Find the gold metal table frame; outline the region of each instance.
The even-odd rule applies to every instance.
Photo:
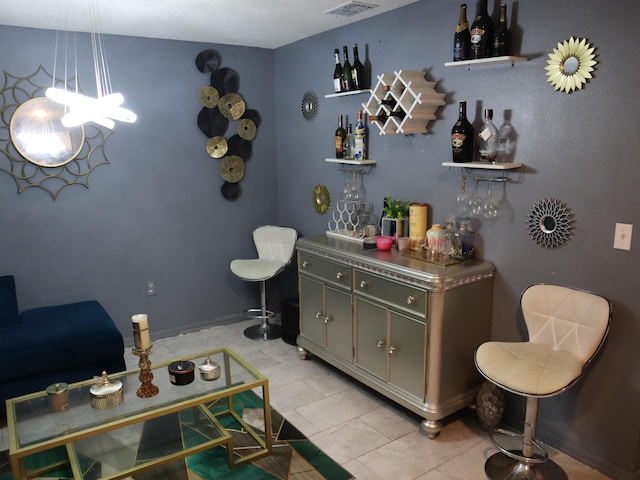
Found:
[[[163,362],[153,366],[154,382],[160,389],[159,394],[151,398],[140,398],[135,394],[139,384],[138,369],[112,374],[108,377],[123,381],[124,397],[122,404],[110,409],[100,410],[91,407],[89,390],[95,379],[69,385],[69,408],[62,412],[53,412],[46,390],[6,400],[10,460],[14,480],[33,478],[65,466],[70,466],[75,479],[82,480],[86,479],[79,456],[99,462],[101,471],[97,478],[94,470],[90,478],[115,480],[130,477],[134,474],[160,466],[218,446],[226,446],[230,468],[257,459],[272,453],[271,414],[267,379],[228,347],[216,349]],[[193,428],[205,431],[207,435],[198,436],[200,442],[171,451],[163,450],[161,454],[141,461],[136,456],[145,423],[175,413],[192,418]],[[202,380],[196,370],[194,381],[187,385],[174,385],[170,382],[167,366],[176,361],[191,361],[198,365],[208,357],[220,365],[220,377],[212,381]],[[264,434],[250,425],[234,408],[234,395],[255,389],[262,389],[262,412],[264,420]],[[61,447],[66,447],[66,459],[35,467],[26,467],[25,461],[29,456]],[[234,445],[234,438],[242,434],[242,445]],[[233,424],[233,428],[226,428],[223,424]]]

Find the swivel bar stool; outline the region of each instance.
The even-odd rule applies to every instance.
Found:
[[[261,300],[261,308],[252,308],[245,311],[246,316],[253,318],[261,319],[263,323],[246,328],[243,334],[248,338],[256,340],[268,340],[281,338],[281,326],[268,322],[276,315],[271,311],[267,309],[266,298],[266,281],[281,273],[290,263],[293,256],[297,234],[296,230],[292,228],[267,225],[256,228],[252,234],[258,255],[258,259],[235,259],[230,264],[230,270],[241,279],[251,282],[260,282]]]
[[[475,363],[478,370],[487,380],[512,393],[526,397],[524,430],[522,434],[501,429],[490,432],[491,440],[500,451],[489,458],[485,464],[485,474],[492,480],[528,480],[567,479],[565,472],[554,462],[549,459],[548,454],[535,438],[536,423],[539,399],[558,395],[576,383],[582,376],[585,368],[601,347],[608,333],[611,316],[611,305],[607,299],[595,294],[563,286],[538,284],[526,288],[521,297],[521,306],[529,338],[528,342],[487,342],[479,346],[475,355]],[[522,450],[508,450],[497,441],[495,433],[522,438]]]

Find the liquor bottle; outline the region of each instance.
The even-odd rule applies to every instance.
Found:
[[[365,88],[364,75],[364,67],[359,58],[358,49],[357,45],[353,45],[354,62],[351,70],[352,76],[353,88],[356,90],[360,90]]]
[[[477,59],[485,58],[490,55],[494,29],[494,23],[487,11],[487,0],[481,0],[479,11],[471,27],[470,35],[471,39],[471,59]]]
[[[397,105],[397,101],[391,97],[387,97],[380,100],[379,99],[379,104],[381,105],[385,105],[392,109]]]
[[[493,109],[485,109],[485,118],[483,127],[478,136],[478,148],[481,160],[487,162],[495,163],[498,152],[499,136],[498,130],[492,122],[493,113]]]
[[[502,3],[500,10],[500,17],[498,26],[497,26],[493,37],[492,48],[492,56],[496,57],[501,56],[506,56],[510,55],[511,39],[511,33],[507,27],[506,12],[507,6]]]
[[[343,127],[343,116],[338,114],[338,127],[335,131],[335,154],[337,159],[341,159],[344,158],[344,145],[346,134],[346,132]]]
[[[452,128],[451,137],[453,160],[455,162],[464,163],[473,161],[474,129],[467,119],[466,114],[466,101],[461,101],[459,104],[459,118]]]
[[[340,62],[339,55],[339,51],[337,48],[334,50],[335,62],[335,66],[333,78],[334,88],[334,93],[340,93],[342,90],[342,66]]]
[[[348,58],[348,51],[347,46],[343,46],[344,62],[342,70],[342,91],[344,92],[353,90],[352,68]]]
[[[395,117],[401,119],[405,117],[406,113],[403,111],[392,111],[388,112],[382,112],[376,115],[370,115],[368,120],[379,122],[383,125],[389,117]]]
[[[467,18],[466,14],[467,10],[467,4],[461,4],[459,18],[454,37],[454,42],[453,61],[461,61],[470,59],[471,40]]]
[[[350,122],[347,127],[347,131],[344,143],[344,159],[354,159],[354,148],[352,128],[352,124]]]
[[[504,163],[512,163],[514,158],[517,140],[517,135],[511,123],[511,111],[507,109],[504,113],[504,123],[498,130],[499,134],[498,145],[498,153],[497,162]]]
[[[367,159],[367,144],[368,134],[367,129],[363,121],[363,113],[360,109],[358,112],[358,120],[355,127],[354,134],[354,158],[359,161]]]

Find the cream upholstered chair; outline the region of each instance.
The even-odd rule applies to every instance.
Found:
[[[260,282],[261,298],[261,307],[249,309],[244,313],[252,318],[261,319],[263,323],[246,328],[243,334],[249,338],[257,340],[269,340],[281,337],[281,326],[277,324],[272,324],[268,321],[274,317],[274,312],[267,309],[266,300],[266,280],[270,279],[282,272],[291,261],[294,253],[297,231],[292,228],[267,225],[256,228],[253,232],[253,238],[258,254],[258,259],[235,259],[230,264],[231,271],[242,280],[253,282]]]
[[[523,435],[498,428],[490,433],[492,441],[500,451],[489,458],[485,465],[485,472],[491,480],[503,479],[520,480],[567,479],[566,475],[557,464],[548,459],[548,454],[535,439],[536,422],[539,399],[560,394],[580,379],[586,366],[595,355],[604,342],[609,329],[611,314],[611,305],[607,299],[593,293],[562,286],[538,284],[526,288],[521,297],[521,306],[529,337],[528,342],[488,342],[479,346],[475,355],[475,364],[480,373],[488,380],[509,392],[526,397],[525,421]],[[495,433],[522,438],[522,450],[509,450],[498,442]]]

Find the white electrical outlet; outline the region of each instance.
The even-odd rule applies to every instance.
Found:
[[[616,223],[614,242],[614,248],[624,250],[631,250],[631,245],[633,224],[628,224]]]
[[[146,284],[146,295],[149,296],[155,296],[156,294],[156,287],[155,282],[151,281],[148,281]]]

